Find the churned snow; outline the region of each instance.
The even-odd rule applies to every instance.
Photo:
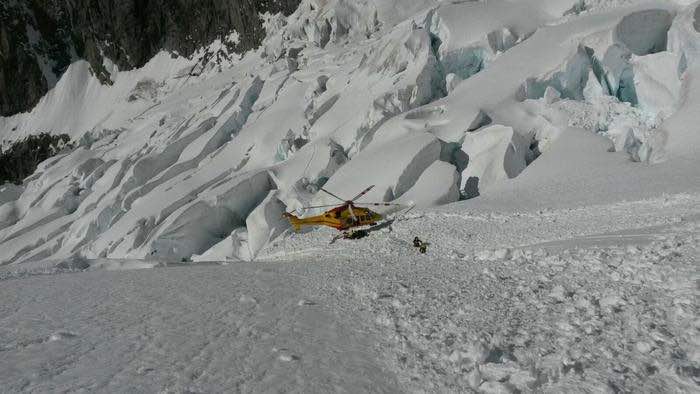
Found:
[[[0,118],[3,145],[38,131],[68,133],[77,145],[46,161],[20,186],[0,185],[0,385],[11,391],[277,391],[294,386],[304,392],[355,391],[602,392],[692,392],[698,385],[697,288],[700,206],[700,38],[697,1],[574,0],[400,1],[304,1],[292,16],[263,15],[267,36],[261,48],[245,54],[230,53],[219,39],[190,58],[162,52],[141,69],[126,71],[110,66],[112,85],[100,85],[86,62],[76,61],[31,112]],[[320,191],[321,186],[346,199],[375,184],[361,202],[396,202],[415,210],[376,210],[395,219],[361,240],[329,242],[336,230],[315,229],[294,235],[281,213],[315,214],[303,207],[339,202]],[[429,243],[426,255],[411,246],[415,235]]]
[[[433,210],[414,210],[393,225],[393,231],[382,230],[361,241],[338,241],[329,247],[330,229],[280,238],[253,263],[168,263],[151,260],[66,260],[58,267],[21,271],[5,271],[2,275],[2,383],[9,390],[133,390],[214,391],[237,389],[243,391],[275,391],[292,386],[304,391],[488,391],[556,392],[625,390],[630,391],[692,392],[696,386],[697,350],[697,261],[700,249],[700,193],[621,202],[551,209],[505,211],[473,209],[460,203]],[[427,254],[420,254],[410,243],[414,235],[430,243]]]

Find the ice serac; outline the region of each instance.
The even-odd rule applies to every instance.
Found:
[[[526,159],[529,149],[529,141],[515,132],[512,128],[501,125],[493,125],[476,132],[467,135],[462,145],[462,149],[469,157],[469,164],[462,174],[462,181],[461,188],[467,197],[474,197],[493,184],[506,179],[513,178],[520,174],[526,166]]]
[[[586,85],[590,70],[591,64],[589,55],[584,47],[578,46],[574,52],[570,55],[561,70],[551,71],[540,77],[534,78],[528,78],[522,89],[522,99],[534,99],[544,97],[547,88],[552,87],[561,93],[561,97],[576,100],[581,100],[585,97],[583,90]]]
[[[191,260],[195,262],[226,261],[250,261],[252,258],[248,244],[248,231],[244,228],[237,228],[228,236],[201,254],[196,254],[192,255]]]
[[[412,188],[403,195],[397,201],[406,204],[414,205],[420,207],[427,207],[441,205],[451,203],[459,200],[460,196],[459,186],[460,182],[460,174],[456,169],[454,165],[441,161],[434,161],[420,176]]]
[[[453,73],[448,73],[445,78],[446,89],[448,93],[453,91],[454,89],[462,80],[459,76]]]
[[[650,143],[652,149],[656,150],[665,159],[672,158],[677,155],[685,157],[692,157],[700,143],[700,133],[698,117],[698,108],[700,108],[700,28],[700,2],[696,1],[682,10],[676,18],[669,32],[668,46],[670,51],[680,57],[678,71],[682,77],[681,85],[682,89],[677,111],[670,116],[660,127],[660,132],[657,138]]]
[[[287,211],[294,211],[301,212],[309,203],[314,196],[335,172],[346,163],[348,159],[341,146],[331,141],[319,141],[311,146],[303,149],[283,163],[281,163],[270,170],[271,177],[278,188],[276,196],[287,207]]]
[[[681,81],[678,76],[679,58],[676,54],[668,52],[661,52],[632,59],[634,71],[634,87],[639,108],[651,114],[657,114],[664,118],[674,112],[680,99],[681,89]]]
[[[668,33],[668,50],[676,54],[679,58],[679,73],[683,73],[687,68],[697,63],[700,59],[700,31],[697,26],[700,25],[700,2],[694,2],[679,13],[675,19]]]
[[[435,55],[431,35],[428,30],[410,21],[402,23],[394,27],[383,36],[368,43],[370,49],[348,60],[352,62],[359,61],[352,72],[346,75],[341,73],[329,78],[326,84],[327,90],[314,101],[326,102],[317,106],[322,115],[314,115],[309,133],[331,138],[352,155],[368,146],[372,141],[380,127],[394,116],[428,103],[446,95],[445,78],[438,60]]]
[[[552,104],[557,101],[561,98],[561,93],[555,88],[551,86],[548,86],[545,90],[543,97],[543,98],[547,104]],[[589,80],[590,82],[590,77]],[[585,95],[585,90],[584,93]]]
[[[270,241],[275,239],[283,232],[290,227],[289,222],[282,215],[286,212],[286,207],[277,197],[278,191],[270,191],[266,198],[254,209],[246,219],[246,226],[248,234],[248,245],[250,257],[254,258],[263,247]]]
[[[292,17],[289,23],[290,27],[289,32],[291,37],[302,39],[322,48],[329,43],[337,43],[346,38],[365,38],[378,29],[379,23],[377,16],[377,10],[374,4],[366,0],[349,1],[343,0],[332,0],[323,2],[305,1],[301,3],[298,10]]]
[[[684,83],[684,87],[686,92],[682,103],[679,107],[677,111],[660,126],[660,132],[657,138],[649,144],[651,149],[659,152],[664,159],[672,158],[679,155],[688,158],[692,157],[697,154],[697,147],[700,142],[700,130],[698,116],[698,108],[700,108],[700,65],[697,64],[687,70]]]
[[[596,103],[607,93],[595,76],[594,72],[590,69],[588,76],[587,81],[584,88],[582,94],[586,101],[592,103]],[[548,90],[549,91],[545,91],[544,99],[551,104],[552,100],[554,96],[552,92]],[[546,97],[549,93],[550,97]],[[550,90],[550,87],[546,88]]]
[[[344,198],[350,198],[369,185],[376,185],[362,200],[375,202],[390,201],[399,197],[409,190],[414,185],[421,175],[431,164],[440,159],[441,147],[440,141],[432,135],[420,133],[386,144],[374,145],[356,155],[330,178],[325,188]],[[338,202],[322,196],[323,200],[330,203]]]
[[[606,198],[612,188],[622,196],[634,189],[649,189],[649,184],[636,185],[625,181],[637,170],[638,164],[631,162],[624,153],[610,153],[611,140],[582,129],[568,128],[561,131],[560,137],[552,143],[548,151],[530,165],[520,176],[507,182],[501,182],[483,193],[484,198],[494,201],[507,201],[521,209],[521,207],[550,207],[564,204],[574,199],[585,200],[593,207],[602,198]],[[589,188],[596,191],[589,194],[584,191]]]
[[[540,8],[543,4],[527,5],[522,2],[490,1],[488,2],[452,2],[444,4],[428,14],[426,20],[429,27],[437,40],[439,57],[446,73],[453,73],[461,78],[466,79],[480,72],[501,54],[515,46],[535,31],[549,16]]]
[[[269,175],[265,170],[254,175],[244,177],[237,183],[220,193],[213,192],[211,199],[204,197],[187,204],[168,217],[150,244],[150,256],[167,259],[188,259],[195,254],[201,254],[226,237],[237,228],[245,226],[245,220],[258,204],[265,199],[272,187]]]

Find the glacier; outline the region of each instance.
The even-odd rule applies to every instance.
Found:
[[[277,226],[272,214],[248,221],[251,214],[265,209],[265,196],[275,191],[280,209],[298,210],[311,203],[331,203],[317,192],[323,185],[341,195],[353,195],[367,185],[378,185],[367,198],[379,202],[397,201],[425,206],[478,196],[495,184],[517,176],[558,138],[563,127],[571,126],[572,111],[599,114],[597,125],[576,125],[610,137],[617,151],[627,152],[635,161],[654,162],[666,161],[677,143],[674,121],[685,114],[697,59],[697,43],[687,36],[697,34],[690,22],[693,7],[664,2],[641,3],[599,12],[579,12],[578,18],[557,23],[575,1],[515,2],[502,1],[454,3],[413,2],[402,17],[368,2],[305,2],[289,17],[266,15],[267,36],[261,48],[242,55],[222,52],[226,47],[218,40],[189,58],[162,52],[140,69],[122,71],[111,65],[113,86],[101,85],[85,62],[76,62],[31,112],[0,119],[0,132],[7,143],[37,130],[67,133],[80,143],[44,164],[21,186],[22,192],[8,191],[3,199],[0,238],[3,264],[21,264],[80,255],[90,258],[156,258],[184,260],[203,256],[223,240],[263,233]],[[250,259],[281,231],[273,231],[271,239],[250,241],[240,253],[226,252],[227,258]],[[445,182],[418,191],[429,170]],[[461,160],[443,153],[456,143]],[[209,64],[213,53],[226,61]]]
[[[699,0],[622,0],[304,0],[291,16],[260,14],[267,35],[258,49],[234,54],[220,38],[187,57],[162,50],[140,69],[124,70],[105,60],[112,84],[102,84],[86,61],[75,61],[31,111],[0,119],[0,140],[3,148],[35,132],[68,133],[73,143],[39,165],[21,184],[0,184],[0,299],[1,384],[11,391],[253,391],[274,392],[298,386],[302,391],[462,392],[693,391],[697,386],[697,259],[700,248],[700,57]],[[337,232],[323,228],[294,233],[281,214],[314,215],[321,211],[305,207],[338,203],[320,188],[347,199],[374,184],[362,201],[396,203],[412,209],[376,208],[391,219],[361,240],[328,242]],[[430,243],[424,255],[411,246],[414,236]]]

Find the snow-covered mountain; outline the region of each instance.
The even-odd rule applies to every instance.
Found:
[[[239,52],[258,47],[265,34],[259,15],[266,12],[290,14],[299,6],[299,0],[256,1],[252,0],[167,0],[135,1],[107,0],[77,0],[67,1],[45,0],[5,0],[0,3],[0,115],[11,115],[31,109],[48,90],[52,89],[71,63],[81,59],[89,62],[93,72],[104,84],[111,84],[111,71],[104,66],[105,60],[124,69],[141,67],[162,49],[188,56],[200,47],[214,40],[235,33],[236,40],[226,44]]]
[[[270,12],[295,1],[13,1],[0,1],[0,23],[9,4],[88,6],[80,11],[117,30],[95,58],[72,61],[31,111],[0,118],[1,166],[8,162],[7,145],[15,156],[39,146],[28,165],[60,150],[20,184],[0,185],[0,387],[7,392],[453,392],[505,393],[636,392],[697,392],[700,364],[698,264],[700,247],[700,0],[303,0],[294,13],[261,15],[260,44],[241,41],[245,31],[218,33],[201,43],[213,30],[201,31],[181,51],[155,40],[141,63],[114,55],[134,48],[106,46],[108,42],[140,42],[140,37],[99,18],[90,8],[105,6],[118,14],[135,4],[148,4],[162,25],[183,29],[160,31],[176,41],[215,16],[220,5],[255,4]],[[294,234],[280,215],[286,211],[306,215],[319,213],[303,207],[337,202],[318,190],[322,187],[348,199],[370,185],[377,185],[361,201],[388,201],[417,206],[375,226],[365,239],[328,241],[338,232],[326,227]],[[182,24],[169,17],[177,8],[158,11],[165,3],[191,5],[192,19]],[[0,24],[0,94],[8,31],[25,26]],[[46,49],[44,38],[21,50]],[[424,254],[412,244],[415,236],[424,242]],[[27,142],[24,136],[51,131]]]
[[[0,203],[0,262],[13,265],[67,258],[71,256],[177,260],[250,260],[288,228],[281,214],[315,203],[334,203],[318,190],[322,186],[345,198],[376,184],[364,200],[433,206],[475,197],[503,187],[548,155],[550,176],[569,178],[586,168],[576,168],[577,153],[626,156],[640,174],[674,162],[689,171],[677,173],[692,183],[700,145],[699,118],[700,39],[697,2],[669,1],[490,0],[461,2],[429,0],[390,1],[305,0],[291,16],[263,14],[267,35],[259,49],[240,54],[229,51],[235,35],[217,40],[188,57],[162,51],[141,68],[124,71],[106,58],[103,65],[111,76],[112,85],[102,84],[86,61],[75,61],[31,112],[0,118],[0,134],[7,143],[39,130],[70,134],[79,145],[46,161],[21,186],[3,185]],[[618,168],[596,168],[596,177],[614,176]],[[571,185],[578,193],[587,186]]]

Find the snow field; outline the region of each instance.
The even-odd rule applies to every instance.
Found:
[[[697,314],[696,268],[700,241],[699,213],[696,194],[593,206],[534,211],[475,213],[461,211],[454,203],[438,210],[413,213],[393,225],[393,231],[376,232],[361,241],[340,241],[324,248],[331,232],[319,231],[278,241],[266,259],[287,264],[300,260],[325,266],[341,265],[345,274],[337,274],[327,287],[341,293],[351,307],[366,312],[389,340],[395,370],[410,391],[447,391],[508,392],[616,391],[692,392],[695,385],[693,369],[697,367],[694,327]],[[420,255],[410,243],[415,235],[430,243],[427,255]],[[277,254],[276,250],[299,251]]]
[[[52,270],[5,272],[1,280],[2,312],[3,386],[15,390],[110,390],[135,389],[207,391],[230,390],[275,391],[291,385],[301,391],[354,389],[361,392],[426,391],[530,392],[615,391],[693,392],[696,383],[697,339],[694,334],[697,316],[697,260],[700,249],[700,214],[697,194],[572,208],[511,212],[466,212],[455,205],[411,213],[393,225],[393,231],[378,231],[359,241],[338,241],[329,247],[330,230],[280,238],[253,263],[161,263],[138,260],[66,260]],[[414,234],[431,243],[427,254],[419,254],[410,242]]]
[[[113,391],[230,391],[263,392],[294,388],[300,391],[334,391],[341,387],[364,391],[397,392],[398,383],[381,360],[383,356],[376,349],[372,331],[357,331],[351,314],[341,318],[315,293],[313,283],[299,282],[298,277],[278,272],[275,268],[250,265],[233,270],[229,267],[201,265],[197,267],[174,267],[151,270],[109,272],[102,271],[50,276],[35,276],[22,279],[2,281],[2,322],[0,346],[2,353],[0,382],[7,391],[58,391],[62,390]]]

